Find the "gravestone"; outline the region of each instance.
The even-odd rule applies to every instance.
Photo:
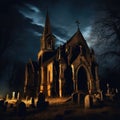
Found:
[[[78,94],[78,104],[83,105],[84,105],[84,102],[85,94],[84,94],[80,92]]]
[[[20,100],[20,93],[18,91],[17,96],[17,100]]]
[[[6,95],[6,100],[10,99],[9,98],[9,94]]]
[[[15,92],[12,92],[12,98],[14,101],[15,97]]]
[[[24,102],[20,102],[17,107],[17,111],[18,115],[24,117],[26,114],[26,104]]]
[[[78,103],[78,93],[73,93],[72,96],[72,102],[74,103]]]
[[[103,101],[103,91],[100,91],[100,100]]]
[[[47,106],[48,108],[49,102],[46,102],[45,99],[45,94],[43,93],[39,93],[38,98],[37,104],[37,108],[40,110],[44,110]]]
[[[84,107],[87,108],[91,108],[93,105],[93,101],[91,96],[90,95],[86,95],[84,101]]]
[[[30,107],[35,108],[35,100],[33,96],[31,99],[31,103]]]
[[[115,100],[119,101],[120,99],[120,95],[117,88],[115,89],[115,93],[114,100]]]
[[[0,112],[5,112],[6,111],[6,107],[4,103],[5,101],[4,100],[0,100]]]
[[[43,93],[39,93],[38,97],[38,101],[43,102],[45,102],[45,94]]]

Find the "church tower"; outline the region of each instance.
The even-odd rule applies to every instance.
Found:
[[[38,54],[39,68],[39,75],[40,87],[40,91],[45,93],[45,95],[50,96],[51,94],[49,90],[51,88],[48,88],[52,82],[53,78],[52,79],[53,75],[52,76],[53,72],[53,61],[52,61],[47,62],[48,58],[49,59],[53,57],[55,50],[55,38],[53,34],[52,33],[50,25],[50,21],[48,13],[48,11],[47,11],[45,23],[45,25],[41,39],[41,45],[40,43],[41,47],[40,50]],[[46,65],[46,62],[48,63]]]
[[[50,25],[50,21],[48,13],[48,11],[46,17],[45,25],[41,40],[41,50],[44,51],[42,50],[46,51],[50,50],[48,51],[53,50],[54,50],[55,46],[55,38],[52,34]]]

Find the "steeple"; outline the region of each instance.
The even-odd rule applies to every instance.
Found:
[[[44,50],[42,49],[47,50],[51,50],[49,49],[53,50],[55,45],[54,41],[55,43],[54,39],[56,38],[52,35],[52,33],[50,25],[50,21],[48,13],[48,11],[47,11],[45,23],[45,25],[42,36],[41,41],[41,50]]]
[[[51,29],[49,15],[47,10],[46,16],[45,23],[45,24],[41,39],[40,40],[41,44],[40,45],[40,50],[38,54],[38,58],[40,58],[40,56],[46,52],[53,52],[55,48],[55,37],[52,33]]]
[[[45,35],[51,34],[52,32],[51,33],[50,21],[49,17],[48,10],[47,11],[45,23],[45,25],[43,33]]]

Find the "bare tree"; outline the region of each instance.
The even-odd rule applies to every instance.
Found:
[[[113,5],[111,0],[110,2],[109,0],[109,4],[108,2],[104,2],[106,3],[103,7],[101,16],[98,17],[92,27],[91,38],[93,47],[95,45],[97,47],[102,45],[102,48],[104,48],[104,53],[102,50],[101,54],[105,54],[110,53],[114,54],[118,56],[120,56],[120,10],[119,6],[118,6],[114,3]]]
[[[100,11],[96,20],[92,26],[91,36],[90,40],[91,42],[91,46],[95,49],[95,53],[97,57],[97,59],[99,66],[99,74],[101,78],[102,83],[111,82],[112,86],[120,88],[119,83],[120,83],[119,81],[120,75],[119,77],[120,65],[120,11],[119,4],[115,3],[117,1],[105,0],[104,3],[105,3],[103,7],[101,7]],[[102,84],[103,89],[105,86],[105,84]]]

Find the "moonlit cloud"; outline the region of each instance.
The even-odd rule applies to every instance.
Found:
[[[66,41],[64,38],[60,37],[59,36],[54,34],[54,35],[56,38],[56,47],[60,47],[59,46],[64,44]]]
[[[56,35],[54,35],[58,40],[64,43],[66,42],[64,39]]]
[[[26,18],[30,19],[32,22],[30,23],[40,26],[42,26],[43,28],[44,24],[44,18],[41,11],[36,7],[32,5],[28,4],[24,4],[28,7],[19,7],[18,12],[19,10],[19,14],[20,13]],[[29,10],[31,9],[34,11]]]
[[[85,28],[83,32],[83,37],[84,35],[85,39],[88,39],[90,36],[91,31],[92,27],[90,26],[89,26]]]
[[[56,20],[58,21],[52,22],[54,20],[51,20],[51,24],[54,25],[50,27],[54,27],[54,29],[59,29],[59,33],[55,33],[54,33],[56,30],[53,31],[54,35],[55,34],[56,40],[56,46],[58,46],[58,44],[63,44],[72,37],[72,36],[76,31],[77,30],[75,26],[75,22],[74,24],[70,24],[69,22],[69,26],[67,22],[67,24],[63,24],[61,25],[56,23],[58,22],[59,24],[59,19]],[[32,21],[31,24],[39,26],[44,27],[44,24],[45,18],[42,13],[36,6],[29,4],[25,4],[26,7],[21,7],[20,6],[19,11],[25,18],[29,18]],[[87,42],[90,47],[90,41],[88,41],[89,35],[90,37],[91,26],[87,26],[82,32],[84,37],[87,41]],[[37,36],[41,36],[41,33],[39,33],[36,31],[34,31],[34,34]]]
[[[82,33],[84,37],[87,42],[88,46],[91,47],[92,45],[91,46],[91,41],[90,39],[89,41],[90,35],[92,28],[91,26],[87,26],[83,31]]]
[[[39,32],[35,31],[34,31],[34,35],[39,37],[43,35]]]
[[[37,13],[41,11],[37,8],[37,7],[27,3],[26,5],[25,3],[25,5],[35,12]]]

